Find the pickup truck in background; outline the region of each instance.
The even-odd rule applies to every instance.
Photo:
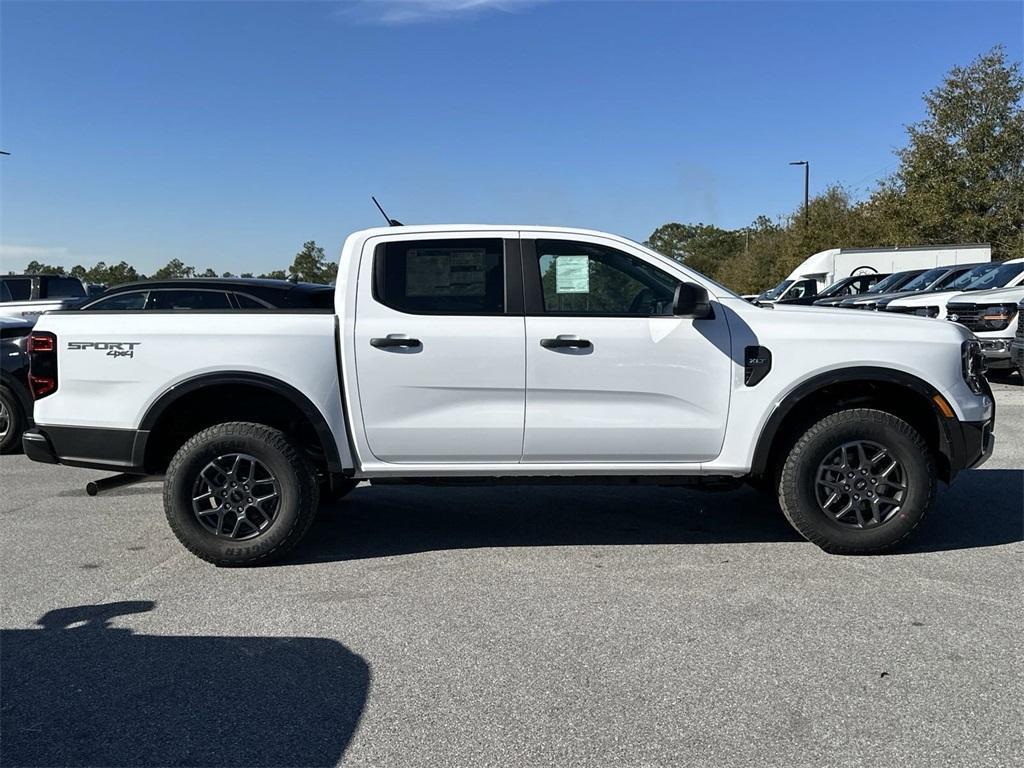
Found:
[[[953,296],[947,303],[947,319],[962,325],[974,333],[980,342],[987,368],[996,371],[1010,371],[1016,368],[1011,356],[1015,332],[1018,326],[1019,303],[1024,300],[1024,286],[966,293]]]
[[[1016,367],[1019,376],[1024,380],[1024,298],[1018,303],[1017,314],[1017,325],[1014,339],[1011,345],[1011,357],[1013,365]]]
[[[941,482],[983,462],[992,452],[994,407],[978,342],[960,325],[873,313],[852,324],[846,311],[796,306],[757,307],[692,269],[630,240],[592,230],[507,226],[395,226],[354,232],[342,247],[333,309],[167,312],[75,311],[43,315],[29,340],[36,427],[24,435],[24,450],[34,460],[164,477],[164,507],[171,529],[190,552],[217,565],[252,565],[282,556],[305,536],[322,498],[344,495],[358,483],[650,483],[718,488],[749,482],[776,495],[786,517],[802,535],[831,553],[874,553],[897,545],[920,524]]]
[[[1014,287],[1024,283],[1024,258],[981,265],[962,275],[951,283],[946,290],[931,292],[916,293],[880,302],[876,308],[880,311],[912,315],[936,319],[947,319],[947,302],[955,297],[964,293],[993,290],[1004,287]]]
[[[90,298],[90,292],[86,285],[78,278],[63,275],[37,274],[9,275],[0,277],[0,316],[9,316],[32,319],[47,311],[76,308]]]
[[[11,453],[21,449],[21,440],[24,430],[32,425],[32,399],[29,387],[29,365],[28,344],[29,336],[34,324],[32,320],[0,316],[0,454]]]
[[[833,248],[812,255],[794,269],[788,277],[777,285],[756,297],[756,301],[761,304],[813,297],[825,288],[843,277],[916,270],[922,272],[939,267],[991,261],[991,246],[983,244],[945,245],[877,248]]]
[[[948,290],[956,280],[975,273],[976,268],[989,266],[989,264],[966,264],[950,267],[938,267],[921,273],[900,287],[892,290],[875,293],[868,295],[851,297],[838,304],[840,308],[874,311],[880,306],[896,299],[911,295]]]

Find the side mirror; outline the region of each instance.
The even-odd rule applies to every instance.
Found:
[[[706,288],[693,283],[683,282],[676,287],[674,298],[672,314],[677,317],[690,317],[694,319],[707,319],[715,317]]]

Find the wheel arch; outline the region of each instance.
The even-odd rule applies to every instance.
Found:
[[[180,435],[171,436],[176,417],[192,418],[193,422],[189,428],[211,426],[206,409],[223,402],[227,420],[250,420],[284,428],[283,421],[291,421],[294,427],[308,428],[322,454],[324,469],[331,473],[343,473],[346,468],[340,455],[337,442],[325,416],[307,396],[295,387],[275,377],[247,371],[223,371],[195,376],[178,383],[167,389],[149,406],[139,425],[141,440],[137,441],[134,452],[142,465],[151,470],[162,470],[169,459],[167,452],[179,441]],[[261,413],[250,413],[261,407],[277,406]],[[231,395],[230,403],[223,399]]]
[[[955,474],[957,447],[955,443],[959,430],[952,427],[959,424],[956,418],[945,419],[933,398],[942,395],[936,388],[917,376],[900,370],[868,366],[856,366],[837,369],[818,374],[802,382],[785,395],[769,416],[757,439],[750,474],[756,478],[771,478],[796,438],[813,423],[829,413],[852,407],[876,407],[906,420],[919,431],[934,452],[941,479],[949,483]]]

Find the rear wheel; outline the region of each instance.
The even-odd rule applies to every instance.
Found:
[[[0,387],[0,454],[6,454],[15,452],[20,448],[21,436],[25,428],[26,420],[20,404],[13,392],[5,387]]]
[[[169,465],[164,487],[164,508],[170,527],[182,544],[198,557],[219,566],[251,565],[268,562],[284,555],[302,539],[313,520],[318,503],[318,486],[313,470],[304,456],[282,432],[260,424],[232,422],[211,427],[195,435],[176,454]]]
[[[871,554],[895,547],[919,525],[933,500],[936,487],[936,472],[932,453],[919,433],[906,422],[891,414],[873,409],[854,409],[831,414],[813,425],[793,446],[780,473],[778,491],[781,508],[789,521],[799,533],[828,552],[839,554]]]

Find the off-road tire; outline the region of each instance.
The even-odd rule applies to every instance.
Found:
[[[890,413],[873,409],[853,409],[837,412],[823,418],[808,429],[793,445],[779,475],[778,496],[781,509],[789,522],[802,536],[829,553],[850,555],[879,553],[896,547],[918,527],[933,502],[936,490],[936,468],[933,454],[922,437],[910,424]],[[858,529],[836,522],[821,507],[815,495],[816,476],[820,463],[841,445],[851,441],[872,441],[887,447],[905,469],[907,481],[905,500],[892,518],[873,528]]]
[[[249,566],[267,563],[282,557],[301,541],[314,519],[319,502],[319,489],[315,474],[304,454],[291,443],[284,433],[261,424],[242,422],[230,422],[213,426],[198,433],[185,443],[174,456],[167,471],[163,492],[165,514],[172,530],[180,542],[197,557],[218,566]],[[238,452],[253,456],[271,472],[279,484],[280,494],[276,515],[266,530],[253,538],[238,540],[223,539],[203,527],[193,510],[192,495],[198,475],[208,463],[219,456]]]
[[[20,402],[14,393],[6,387],[0,386],[0,400],[7,415],[8,430],[0,439],[0,454],[17,453],[21,447],[21,438],[26,426],[26,420]]]

